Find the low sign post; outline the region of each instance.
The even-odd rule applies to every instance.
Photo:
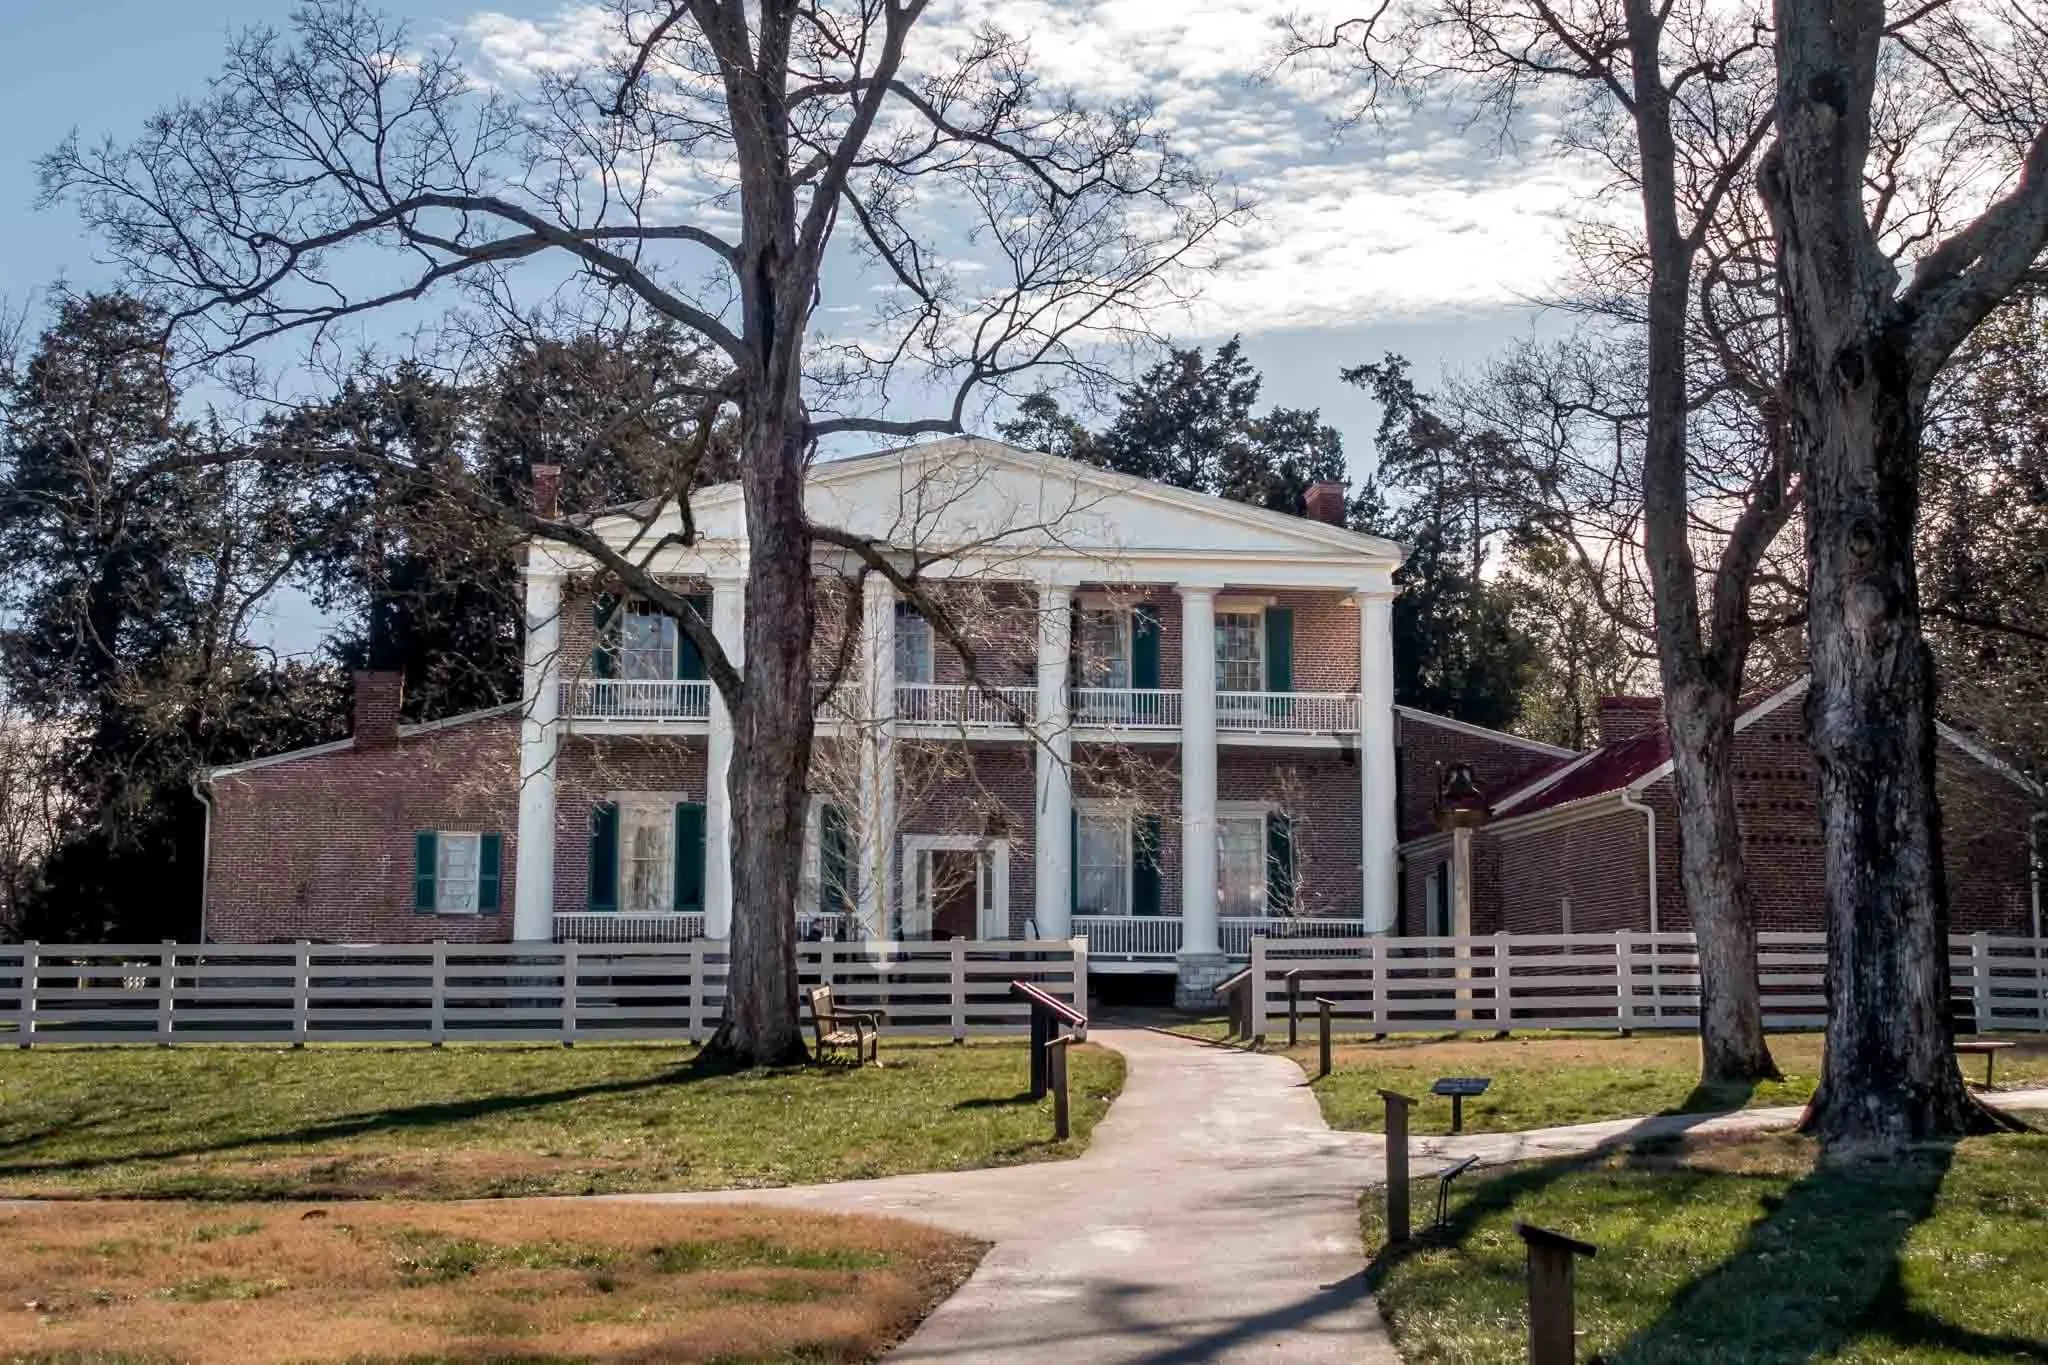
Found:
[[[1386,1214],[1389,1246],[1409,1241],[1411,1228],[1408,1147],[1408,1112],[1413,1102],[1409,1097],[1389,1090],[1379,1090],[1379,1094],[1385,1104],[1386,1167]]]
[[[1515,1226],[1527,1247],[1527,1288],[1529,1323],[1529,1365],[1575,1365],[1574,1268],[1577,1257],[1591,1258],[1598,1253],[1595,1246],[1546,1229],[1519,1222]]]
[[[1051,1089],[1054,1102],[1054,1136],[1056,1141],[1066,1141],[1070,1136],[1070,1100],[1068,1058],[1068,1049],[1075,1040],[1071,1035],[1062,1035],[1051,1040],[1045,1045]]]
[[[1434,1082],[1431,1088],[1431,1094],[1450,1097],[1452,1104],[1452,1119],[1450,1131],[1453,1135],[1462,1133],[1462,1103],[1464,1098],[1482,1096],[1490,1085],[1490,1077],[1444,1077]]]
[[[1328,1077],[1332,1071],[1332,1034],[1334,1001],[1324,997],[1317,997],[1316,1002],[1319,1008],[1319,1078]]]

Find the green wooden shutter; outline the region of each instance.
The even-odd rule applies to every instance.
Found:
[[[610,912],[617,910],[619,814],[616,804],[600,803],[592,807],[587,894],[587,905],[591,911]]]
[[[824,913],[843,914],[851,908],[851,875],[853,860],[851,833],[844,813],[838,806],[827,803],[820,808],[820,895],[819,910]]]
[[[1070,876],[1068,915],[1078,914],[1080,909],[1078,856],[1080,847],[1079,834],[1079,811],[1070,809],[1069,836],[1069,858]]]
[[[493,832],[479,835],[479,873],[478,904],[479,912],[488,915],[498,914],[501,904],[503,835]]]
[[[1149,603],[1136,605],[1132,613],[1132,641],[1131,686],[1136,689],[1156,689],[1161,686],[1160,641],[1160,626],[1157,607]]]
[[[697,644],[679,625],[676,658],[676,677],[680,680],[704,680],[707,676],[703,655]],[[701,623],[708,627],[711,613],[711,601],[708,595],[698,594],[689,596],[686,601]]]
[[[615,619],[620,600],[614,594],[606,593],[598,595],[593,605],[593,632],[590,671],[593,678],[608,679],[615,677],[619,622]]]
[[[674,806],[674,835],[672,852],[674,872],[674,908],[679,911],[700,912],[704,907],[706,840],[705,807],[700,804],[683,802]]]
[[[1161,824],[1158,816],[1147,815],[1134,818],[1132,824],[1132,915],[1157,916],[1162,913],[1162,879],[1160,861]]]
[[[432,914],[437,908],[438,840],[436,832],[424,829],[415,834],[413,907],[417,913]]]
[[[1277,915],[1294,913],[1296,909],[1296,870],[1292,816],[1281,812],[1269,812],[1266,821],[1266,847],[1267,863],[1266,892],[1268,913]]]
[[[1270,693],[1289,693],[1293,691],[1293,657],[1294,613],[1291,608],[1271,607],[1264,611],[1266,689]]]

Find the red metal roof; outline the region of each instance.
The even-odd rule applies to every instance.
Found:
[[[1668,732],[1662,725],[1624,741],[1595,750],[1582,759],[1571,761],[1563,775],[1551,781],[1559,769],[1540,774],[1500,797],[1494,806],[1499,818],[1516,818],[1603,793],[1618,790],[1665,762],[1670,756]],[[1517,792],[1528,791],[1549,780],[1551,785],[1512,805],[1508,804]]]

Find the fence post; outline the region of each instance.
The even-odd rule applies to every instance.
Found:
[[[430,988],[430,1032],[431,1046],[438,1048],[442,1046],[445,1038],[446,944],[444,940],[435,940],[432,946]]]
[[[177,957],[177,942],[172,939],[161,939],[158,978],[158,1004],[156,1028],[158,1046],[167,1047],[172,1043],[174,1022],[173,1015]]]
[[[1386,1171],[1386,1212],[1388,1245],[1398,1245],[1408,1241],[1411,1233],[1408,1134],[1408,1116],[1413,1100],[1400,1093],[1382,1089],[1378,1092],[1385,1105]]]
[[[1975,932],[1970,937],[1970,953],[1974,1026],[1974,1032],[1980,1035],[1993,1031],[1991,964],[1988,932]]]
[[[1619,1034],[1624,1037],[1632,1036],[1635,1024],[1633,996],[1633,932],[1624,929],[1617,932],[1615,950],[1617,982],[1617,1022]]]
[[[1493,936],[1494,950],[1494,990],[1496,1035],[1505,1038],[1510,1034],[1511,1011],[1510,975],[1511,971],[1511,935],[1504,931]]]
[[[1267,1031],[1266,992],[1266,940],[1262,937],[1254,937],[1250,943],[1249,965],[1252,974],[1247,984],[1250,994],[1247,1004],[1246,1024],[1249,1036],[1254,1039],[1263,1039]]]
[[[964,941],[955,939],[949,943],[949,972],[952,1038],[955,1043],[965,1042],[967,1035],[966,1005],[967,1001],[966,946]]]
[[[1332,1013],[1334,1001],[1326,997],[1317,997],[1319,1012],[1319,1079],[1330,1076],[1332,1070]]]
[[[302,1048],[310,1036],[310,1012],[312,944],[307,940],[299,940],[295,946],[294,959],[292,1042],[293,1048]]]
[[[563,1047],[574,1047],[577,1030],[577,1011],[580,969],[579,943],[572,940],[559,945],[562,951],[561,968],[561,1025]]]
[[[1073,937],[1070,941],[1072,953],[1073,983],[1070,1001],[1074,1008],[1084,1014],[1088,1013],[1087,989],[1088,977],[1088,939],[1083,935]]]
[[[707,959],[707,941],[701,939],[681,945],[688,974],[687,997],[689,1002],[685,1027],[687,1040],[694,1043],[701,1041],[704,1037],[706,995],[708,991],[710,971]]]
[[[1300,979],[1303,969],[1295,969],[1288,972],[1285,979],[1288,1004],[1288,1046],[1291,1050],[1298,1045],[1298,1022],[1300,999]]]
[[[33,1045],[36,1026],[40,943],[34,940],[25,940],[23,944],[20,1021],[18,1026],[20,1047],[26,1049]]]
[[[1389,1030],[1388,1002],[1386,997],[1388,968],[1385,956],[1384,942],[1368,944],[1366,951],[1367,974],[1366,979],[1370,993],[1373,1030],[1376,1040],[1384,1039]]]
[[[1578,1256],[1594,1257],[1595,1246],[1519,1221],[1515,1229],[1527,1245],[1527,1287],[1529,1326],[1529,1365],[1575,1365],[1574,1268]]]

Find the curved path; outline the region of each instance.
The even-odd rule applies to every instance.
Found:
[[[1377,1135],[1331,1131],[1300,1068],[1288,1059],[1141,1029],[1096,1027],[1089,1036],[1125,1056],[1126,1086],[1081,1157],[1073,1161],[780,1189],[612,1197],[700,1203],[742,1202],[911,1218],[994,1243],[976,1272],[890,1359],[929,1363],[1059,1361],[1062,1365],[1272,1362],[1276,1365],[1398,1365],[1399,1359],[1365,1290],[1357,1202],[1361,1190],[1384,1180],[1384,1140]],[[1411,1168],[1420,1176],[1469,1154],[1487,1164],[1569,1154],[1655,1136],[1784,1128],[1802,1112],[1793,1108],[1625,1120],[1519,1133],[1415,1138]],[[2048,1107],[2048,1090],[1997,1095],[2005,1107]]]

